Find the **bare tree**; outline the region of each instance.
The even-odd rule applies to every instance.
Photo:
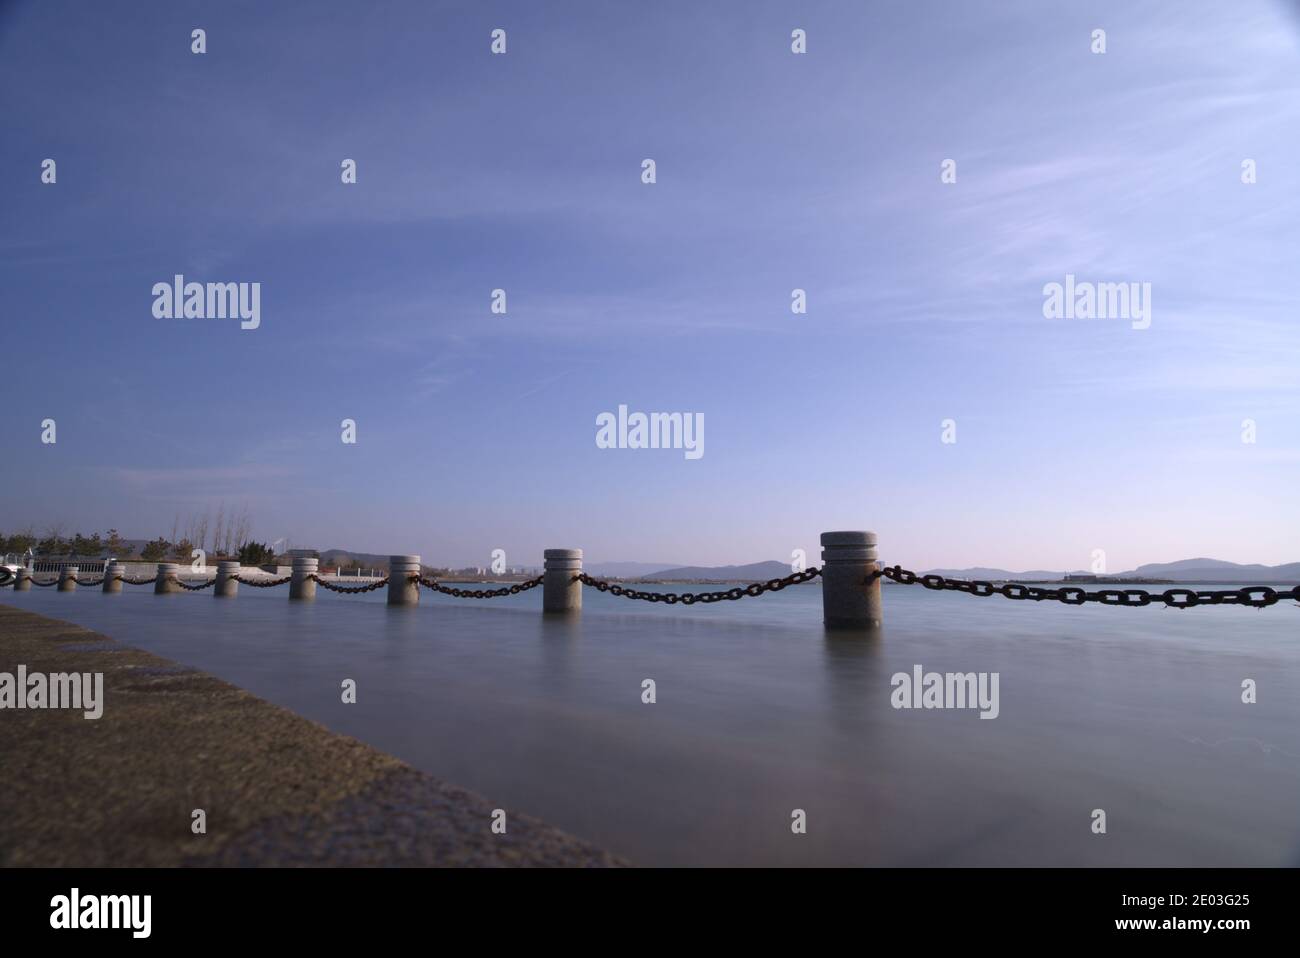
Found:
[[[216,515],[213,532],[212,547],[212,552],[218,554],[225,554],[222,550],[222,541],[224,521],[225,506],[224,501],[219,506]]]
[[[208,511],[206,508],[201,517],[196,514],[192,521],[192,529],[189,538],[196,548],[204,550],[210,521]]]

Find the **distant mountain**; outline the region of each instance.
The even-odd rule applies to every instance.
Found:
[[[1162,578],[1185,582],[1300,582],[1300,561],[1274,566],[1255,564],[1241,564],[1207,558],[1194,558],[1168,563],[1156,563],[1139,566],[1134,572],[1123,574],[1128,576]]]
[[[734,565],[707,567],[691,566],[666,569],[644,574],[645,578],[657,579],[739,581],[751,582],[783,577],[790,574],[791,568],[789,563],[774,561],[766,561],[744,565]]]
[[[1274,566],[1255,564],[1241,564],[1208,558],[1194,558],[1174,562],[1145,564],[1134,570],[1103,574],[1101,578],[1142,578],[1201,583],[1228,582],[1257,583],[1300,582],[1300,562]],[[1066,573],[1059,571],[1034,570],[1023,572],[1015,572],[1003,569],[975,567],[963,569],[931,569],[926,572],[952,578],[994,580],[1061,580]],[[1077,570],[1070,575],[1091,574],[1083,570]]]
[[[666,563],[655,563],[624,561],[614,561],[612,562],[602,562],[584,563],[584,570],[591,575],[630,578],[651,574],[666,567]]]
[[[320,552],[320,565],[327,566],[349,565],[354,562],[363,567],[371,567],[380,565],[387,567],[390,558],[389,554],[371,554],[338,549],[329,549]]]
[[[1029,579],[1036,580],[1058,580],[1067,574],[1083,574],[1081,573],[1066,573],[1061,571],[1035,570],[1016,572],[997,568],[974,567],[963,569],[927,569],[923,574],[935,574],[952,578],[996,581],[1001,580]]]

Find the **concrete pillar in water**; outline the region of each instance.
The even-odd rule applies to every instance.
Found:
[[[880,581],[878,577],[866,584],[867,575],[878,569],[877,538],[875,532],[857,531],[822,532],[821,537],[823,567],[821,575],[825,626],[834,629],[864,629],[880,628],[882,620]]]
[[[30,591],[32,587],[32,578],[30,570],[25,567],[21,567],[17,572],[15,582],[13,587],[15,591]]]
[[[58,581],[57,591],[64,592],[70,592],[76,590],[79,567],[75,566],[64,566],[60,573]]]
[[[123,585],[121,578],[125,573],[125,566],[114,559],[105,566],[102,588],[102,593],[113,594],[121,593]]]
[[[178,582],[179,565],[175,563],[157,563],[157,576],[155,584],[155,594],[168,594],[181,592]]]
[[[419,584],[409,579],[412,574],[418,574],[420,570],[420,555],[394,555],[389,557],[389,575],[387,599],[387,605],[413,606],[418,604],[419,596]]]
[[[293,557],[292,562],[291,580],[289,586],[289,599],[294,600],[313,600],[316,596],[317,583],[310,578],[318,573],[318,559],[310,557]]]
[[[581,582],[574,581],[574,577],[582,572],[582,549],[548,549],[544,551],[543,613],[577,613],[581,611],[583,586]]]
[[[223,560],[218,562],[216,580],[213,595],[221,597],[233,597],[237,595],[238,589],[238,583],[236,579],[242,567],[238,561]]]

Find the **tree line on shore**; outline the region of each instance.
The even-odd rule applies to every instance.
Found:
[[[106,555],[122,559],[138,558],[143,561],[191,560],[195,550],[201,550],[210,558],[237,558],[243,564],[252,566],[275,562],[276,552],[270,545],[253,540],[250,535],[251,519],[246,510],[227,513],[224,504],[217,509],[214,521],[210,511],[192,514],[183,525],[178,514],[174,520],[170,534],[141,544],[129,542],[114,528],[89,534],[78,532],[68,535],[67,524],[63,522],[50,523],[40,535],[32,525],[7,535],[0,530],[0,554],[24,554],[29,548],[37,555],[56,557],[101,556]]]

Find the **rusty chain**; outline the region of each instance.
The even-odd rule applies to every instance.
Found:
[[[822,573],[818,567],[777,579],[752,583],[746,586],[719,591],[698,593],[682,593],[643,591],[627,588],[617,584],[595,579],[585,573],[578,574],[573,579],[602,592],[631,599],[673,605],[679,602],[686,605],[738,600],[745,597],[756,597],[768,592],[780,591],[788,586],[810,581]]]
[[[440,593],[457,597],[482,599],[500,597],[517,594],[534,588],[543,583],[543,577],[539,576],[525,582],[490,590],[469,590],[443,586],[435,580],[414,574],[409,579],[413,582]]]
[[[85,580],[77,579],[77,584],[80,586],[92,587],[102,585],[106,577],[101,577],[100,579],[94,580]]]
[[[276,587],[290,582],[293,576],[289,576],[274,580],[268,581],[262,581],[251,579],[246,579],[237,575],[232,577],[236,582],[253,587],[264,588]]]
[[[183,589],[190,591],[200,591],[213,586],[217,582],[216,578],[211,579],[197,585],[192,585],[178,578],[174,581]]]
[[[356,594],[369,592],[385,587],[389,581],[389,576],[364,586],[350,587],[337,585],[325,580],[318,575],[314,574],[306,577],[311,581],[330,591],[347,594]]]
[[[1141,607],[1157,604],[1182,609],[1206,605],[1232,605],[1263,608],[1288,600],[1300,601],[1300,584],[1289,589],[1275,589],[1269,586],[1247,586],[1236,589],[1206,590],[1171,588],[1159,594],[1138,589],[1105,589],[1094,591],[1068,586],[1050,588],[1011,582],[995,585],[992,581],[955,579],[936,574],[921,575],[896,565],[875,570],[864,579],[864,586],[884,577],[903,585],[919,584],[932,591],[953,591],[980,597],[999,595],[1014,601],[1057,601],[1071,606],[1093,602],[1110,606]],[[575,575],[572,581],[621,597],[655,603],[693,605],[737,600],[783,590],[787,586],[808,582],[820,575],[822,570],[815,568],[780,578],[712,592],[686,593],[643,591],[596,579],[585,573]],[[473,590],[449,587],[415,573],[408,580],[433,591],[459,598],[492,598],[518,594],[543,584],[543,576],[497,589]],[[349,594],[372,592],[389,585],[390,576],[362,586],[350,587],[333,584],[315,574],[306,578],[333,592]],[[233,576],[234,581],[253,587],[270,588],[290,583],[292,576],[266,581]],[[175,583],[187,591],[200,591],[214,586],[215,578],[194,586],[177,578]],[[114,578],[131,585],[155,584],[158,576],[137,579],[120,574]],[[59,580],[27,579],[37,587],[57,587]],[[11,570],[3,570],[0,587],[19,579]],[[79,585],[91,587],[103,584],[106,576],[96,580],[78,581]]]
[[[1017,583],[1008,583],[998,586],[989,581],[951,579],[935,574],[922,575],[894,566],[875,571],[866,578],[864,585],[882,576],[901,584],[918,584],[935,591],[950,590],[981,597],[998,594],[1012,600],[1057,601],[1071,605],[1080,605],[1089,602],[1115,606],[1138,607],[1161,603],[1170,608],[1189,608],[1201,605],[1238,605],[1263,608],[1291,598],[1300,602],[1300,584],[1290,589],[1277,590],[1267,586],[1249,586],[1233,590],[1194,590],[1183,588],[1170,588],[1159,594],[1137,589],[1109,589],[1089,591],[1077,587],[1045,588]]]

